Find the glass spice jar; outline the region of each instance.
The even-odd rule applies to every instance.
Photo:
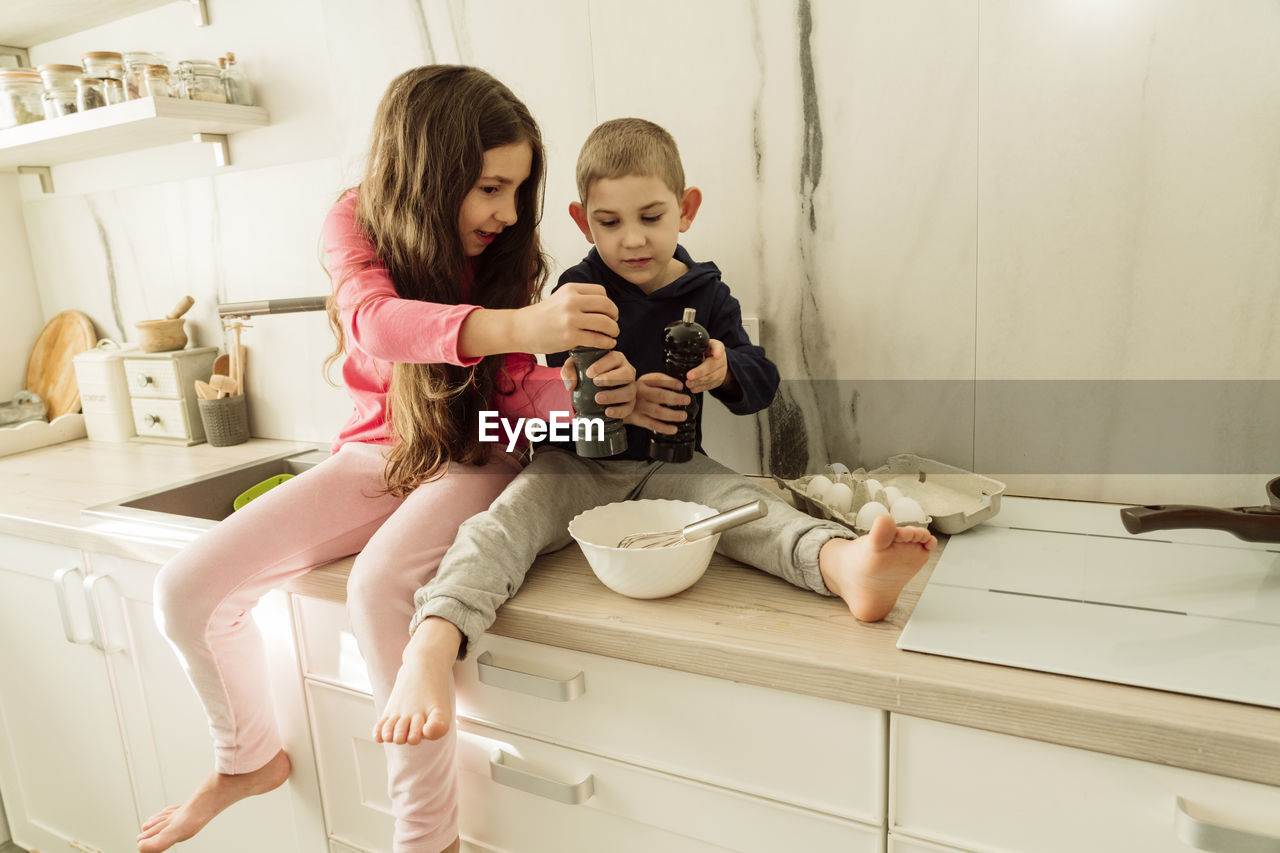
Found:
[[[77,111],[82,112],[101,107],[106,105],[105,93],[98,77],[83,76],[76,79],[76,99]]]
[[[164,65],[164,60],[160,55],[145,51],[127,51],[122,54],[126,97],[130,100],[147,96],[145,85],[147,68],[152,65]]]
[[[121,66],[123,61],[121,53],[108,51],[95,51],[82,54],[82,63],[85,75],[93,77],[105,77],[109,76],[108,70],[110,66]]]
[[[105,100],[107,105],[112,105],[124,102],[126,100],[124,84],[121,79],[108,77],[101,79]]]
[[[56,87],[45,90],[42,100],[45,118],[50,119],[77,113],[77,95],[75,87]]]
[[[219,61],[224,89],[228,103],[250,106],[254,105],[254,95],[253,88],[247,77],[238,66],[234,52],[228,52]]]
[[[76,79],[85,73],[80,66],[65,64],[42,64],[36,68],[42,80],[46,91],[57,89],[74,89]]]
[[[168,67],[164,65],[149,65],[146,70],[145,79],[144,96],[155,97],[171,97],[170,78]]]
[[[43,87],[40,76],[34,69],[18,69],[14,70],[0,71],[0,130],[44,119],[44,113],[41,100]]]
[[[223,87],[220,68],[215,63],[203,61],[189,60],[178,63],[178,95],[191,100],[221,103],[226,103],[227,99]]]

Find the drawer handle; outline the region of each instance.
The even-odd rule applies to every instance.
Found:
[[[160,424],[161,420],[160,416],[152,413],[145,414],[145,421],[147,426],[154,427]]]
[[[144,388],[154,383],[153,377],[143,374],[137,375],[135,380],[137,385]]]
[[[1196,818],[1188,813],[1186,801],[1181,797],[1175,797],[1175,826],[1177,838],[1194,848],[1215,853],[1280,853],[1280,838],[1250,832]]]
[[[492,779],[500,784],[548,799],[570,805],[578,805],[584,803],[594,795],[594,776],[589,774],[579,782],[573,783],[560,782],[516,768],[505,762],[510,758],[501,748],[496,748],[491,754],[489,761]]]
[[[499,666],[493,662],[490,652],[486,651],[477,657],[478,678],[481,682],[495,687],[554,701],[568,702],[585,693],[585,675],[580,671],[567,679],[562,680],[533,674]]]
[[[65,581],[67,577],[73,575],[83,581],[83,575],[78,567],[69,567],[58,571],[53,576],[56,597],[64,631],[64,635],[68,642],[75,644],[85,645],[93,643],[93,638],[78,635],[73,627],[69,604],[66,595]]]

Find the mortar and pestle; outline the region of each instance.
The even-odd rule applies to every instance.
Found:
[[[188,339],[184,327],[185,321],[182,317],[195,303],[191,296],[185,296],[164,319],[140,321],[134,324],[140,335],[139,347],[146,353],[163,352],[182,349],[186,344]]]

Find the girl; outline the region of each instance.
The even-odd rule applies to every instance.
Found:
[[[356,411],[335,440],[331,458],[248,504],[191,545],[162,569],[157,579],[157,621],[176,649],[209,716],[215,749],[215,770],[184,804],[163,810],[144,825],[137,848],[155,853],[191,836],[238,799],[272,790],[285,782],[291,769],[272,715],[262,642],[249,612],[265,592],[319,565],[359,551],[348,584],[348,610],[379,708],[384,706],[408,641],[414,591],[428,581],[463,520],[487,507],[521,468],[498,444],[479,442],[478,411],[492,408],[509,418],[571,408],[558,370],[538,367],[528,352],[553,352],[580,345],[610,348],[618,332],[616,308],[599,286],[589,284],[531,305],[547,275],[537,233],[545,158],[539,130],[524,105],[502,84],[478,68],[430,65],[404,73],[391,83],[378,108],[367,169],[361,184],[341,196],[324,223],[325,263],[335,286],[328,311],[339,343],[330,363],[346,352],[342,375]],[[386,747],[398,853],[432,853],[458,849],[453,731],[440,741]],[[596,397],[615,418],[629,414],[635,397],[634,368],[613,351],[593,367],[596,383],[613,386]]]

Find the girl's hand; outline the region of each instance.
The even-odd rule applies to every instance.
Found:
[[[673,435],[677,432],[674,424],[686,420],[688,416],[686,412],[675,407],[688,405],[693,398],[682,392],[682,385],[679,380],[664,373],[655,372],[641,376],[636,382],[637,394],[634,409],[630,416],[625,419],[626,423],[642,427],[657,433]]]
[[[621,352],[615,350],[602,356],[586,370],[587,376],[598,386],[606,386],[607,390],[598,391],[594,398],[598,404],[606,406],[604,414],[610,418],[625,419],[630,415],[635,405],[637,393],[637,384],[635,380],[635,369]],[[561,367],[561,376],[569,390],[576,388],[578,380],[577,369],[570,358]]]
[[[571,282],[562,286],[546,299],[518,310],[514,332],[518,335],[519,345],[514,350],[542,354],[559,352],[580,346],[608,349],[614,348],[619,331],[617,307],[606,295],[603,285]]]
[[[686,375],[686,385],[691,393],[702,393],[718,387],[725,383],[728,376],[727,360],[723,343],[713,338],[709,343],[704,360],[696,367],[688,371]]]

